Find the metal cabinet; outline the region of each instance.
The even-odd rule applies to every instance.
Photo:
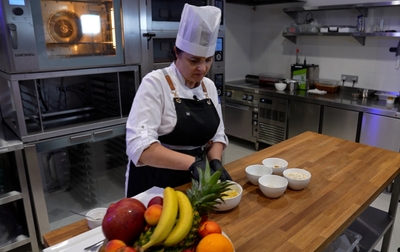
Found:
[[[323,116],[321,133],[324,134],[344,139],[351,141],[357,141],[357,132],[359,117],[359,112],[337,108],[325,106],[323,110]]]
[[[0,125],[0,213],[0,251],[3,252],[27,246],[30,244],[30,251],[37,252],[39,251],[30,200],[22,153],[23,145],[7,128]]]
[[[291,100],[290,103],[290,108],[288,122],[288,138],[293,137],[306,131],[319,132],[320,117],[321,111],[321,107],[320,105],[303,102],[295,101]]]
[[[360,137],[360,143],[366,144],[372,146],[378,147],[398,152],[400,151],[400,133],[399,135],[400,127],[400,119],[393,118],[382,116],[366,113],[364,113],[362,119]]]

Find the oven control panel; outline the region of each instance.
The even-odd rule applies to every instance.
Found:
[[[227,100],[228,101],[233,101],[242,103],[253,106],[258,106],[258,104],[260,100],[260,95],[256,93],[253,93],[248,91],[244,91],[232,89],[227,89],[225,92],[225,97]]]

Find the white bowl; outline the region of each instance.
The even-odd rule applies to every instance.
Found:
[[[233,181],[228,181],[232,184],[228,187],[232,190],[236,191],[237,193],[237,195],[233,197],[228,198],[224,198],[224,202],[221,201],[221,203],[214,205],[218,208],[215,210],[220,211],[225,211],[230,210],[237,206],[240,203],[242,196],[243,189],[242,188],[239,184]]]
[[[91,210],[86,214],[86,218],[88,222],[88,227],[91,229],[101,226],[102,224],[103,219],[107,211],[107,208],[96,208]]]
[[[272,168],[266,166],[261,164],[254,164],[256,165],[251,165],[246,167],[245,169],[246,175],[250,182],[255,185],[258,185],[258,180],[261,176],[265,175],[269,175],[272,174]]]
[[[285,90],[285,89],[287,85],[286,83],[275,83],[275,88],[279,91],[281,91]]]
[[[283,175],[288,181],[288,187],[294,190],[301,190],[305,188],[309,183],[311,178],[311,173],[306,170],[298,168],[288,168],[290,169],[286,169],[283,173]]]
[[[279,175],[283,175],[283,171],[288,168],[288,163],[286,160],[279,158],[267,158],[262,161],[263,165],[268,167],[272,168],[272,174]]]
[[[285,191],[287,187],[288,183],[288,181],[284,177],[277,175],[265,175],[259,178],[259,187],[261,191],[262,191],[264,195],[270,198],[277,198],[281,196]]]

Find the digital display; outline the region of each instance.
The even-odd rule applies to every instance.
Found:
[[[9,5],[14,5],[25,6],[25,0],[9,0]]]
[[[223,49],[223,38],[219,37],[218,39],[217,37],[216,46],[216,51],[222,51]]]

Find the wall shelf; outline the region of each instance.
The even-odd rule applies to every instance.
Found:
[[[400,38],[400,32],[385,32],[363,33],[359,33],[361,32],[353,33],[336,33],[334,32],[322,33],[300,32],[290,33],[286,32],[282,34],[285,38],[296,44],[297,42],[297,36],[337,36],[348,37],[350,36],[357,40],[361,45],[365,45],[366,36],[367,37],[395,37]]]
[[[318,6],[305,7],[287,8],[283,9],[283,11],[292,18],[296,20],[298,13],[305,12],[320,11],[335,10],[354,9],[359,11],[364,17],[368,16],[368,8],[393,7],[400,6],[400,1],[393,1],[391,2],[365,3],[355,4],[338,5]],[[350,36],[355,38],[361,45],[365,45],[366,37],[389,37],[400,38],[400,34],[399,30],[394,32],[378,32],[366,33],[362,32],[350,33],[345,33],[329,32],[325,33],[301,32],[284,32],[282,35],[286,38],[294,43],[298,42],[297,41],[297,36],[341,36],[346,37]]]

